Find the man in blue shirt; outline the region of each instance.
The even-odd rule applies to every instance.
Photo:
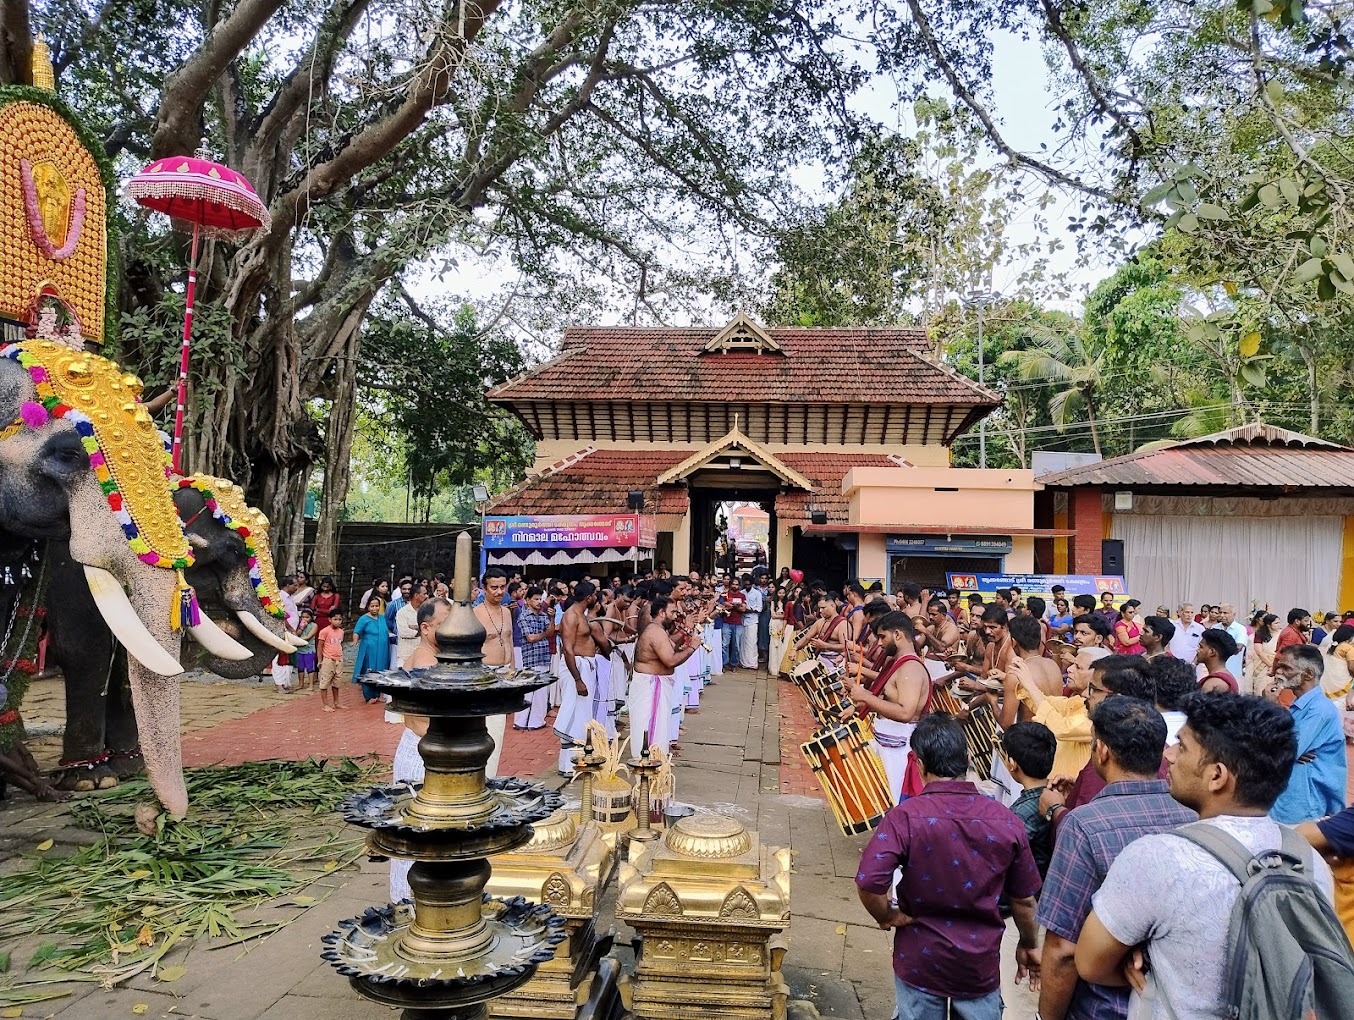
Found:
[[[1298,737],[1298,757],[1287,786],[1271,808],[1270,815],[1277,822],[1291,824],[1335,814],[1343,809],[1347,776],[1345,741],[1339,710],[1319,686],[1324,666],[1323,656],[1315,645],[1301,644],[1288,646],[1276,656],[1272,672],[1277,682],[1267,693],[1281,687],[1290,689],[1297,699],[1290,706]]]

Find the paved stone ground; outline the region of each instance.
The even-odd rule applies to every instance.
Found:
[[[799,756],[797,744],[807,733],[802,699],[790,684],[741,670],[721,677],[705,694],[700,714],[688,716],[677,773],[677,799],[735,815],[760,832],[763,844],[795,849],[794,919],[786,934],[785,974],[803,1015],[810,1003],[825,1017],[886,1020],[893,1012],[888,935],[873,927],[857,899],[853,879],[865,837],[842,836]],[[320,939],[335,923],[385,899],[386,866],[362,862],[311,889],[321,901],[277,936],[247,952],[198,944],[185,953],[186,975],[169,985],[143,976],[116,990],[84,989],[68,998],[28,1007],[23,1016],[84,1020],[130,1017],[144,1004],[143,1016],[233,1020],[372,1020],[394,1014],[357,996],[319,957]],[[199,762],[332,753],[393,749],[399,727],[384,724],[378,707],[365,708],[350,694],[349,708],[334,714],[319,713],[315,695],[281,695],[257,685],[184,683],[186,757]],[[51,837],[61,846],[89,841],[91,835],[63,824],[65,809],[16,798],[0,810],[0,853],[15,867],[14,852]],[[525,733],[509,730],[505,750],[506,769],[560,786],[552,771],[557,746],[547,730]],[[1003,948],[1009,1018],[1028,1018],[1035,1012],[1033,997],[1010,983],[1013,932]],[[617,942],[623,945],[633,933],[622,927]]]

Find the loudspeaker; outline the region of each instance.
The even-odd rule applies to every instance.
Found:
[[[826,525],[828,521],[828,516],[826,511],[814,509],[810,513],[810,523],[817,526]]]
[[[1121,575],[1125,574],[1124,544],[1123,540],[1105,539],[1102,543],[1101,573],[1108,575]]]
[[[644,494],[643,490],[632,490],[628,492],[628,508],[633,511],[639,511],[643,509],[644,503]]]

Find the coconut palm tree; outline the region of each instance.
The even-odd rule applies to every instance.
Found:
[[[1064,431],[1077,412],[1084,407],[1095,453],[1102,454],[1095,413],[1097,388],[1104,370],[1104,355],[1076,328],[1064,330],[1040,327],[1029,334],[1026,349],[1003,352],[1001,363],[1013,366],[1022,380],[1045,383],[1056,390],[1049,402],[1049,410],[1053,423]]]

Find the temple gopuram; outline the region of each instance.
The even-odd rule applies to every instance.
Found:
[[[770,567],[796,566],[812,577],[880,579],[890,588],[908,579],[934,580],[942,561],[971,555],[973,570],[1031,571],[1035,537],[1050,537],[1033,526],[1033,475],[1030,471],[951,468],[950,445],[1000,404],[1000,398],[935,359],[924,331],[898,328],[766,328],[741,313],[721,328],[569,327],[557,357],[490,391],[489,400],[514,412],[537,439],[536,461],[526,480],[489,504],[485,525],[486,561],[529,573],[562,576],[622,570],[626,562],[665,562],[676,572],[713,569],[718,541],[716,508],[722,503],[758,503],[770,516]]]

